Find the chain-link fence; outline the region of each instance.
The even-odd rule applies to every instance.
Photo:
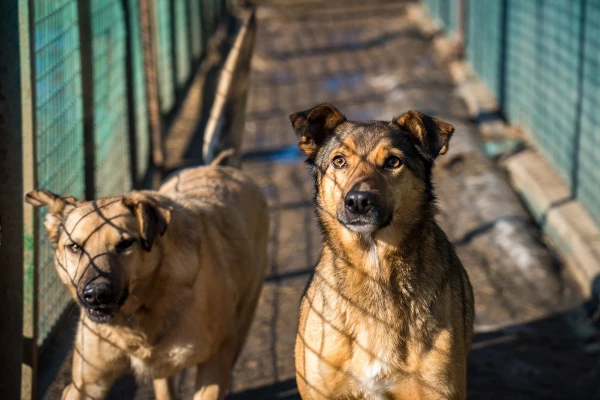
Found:
[[[600,154],[597,150],[600,145],[600,33],[600,0],[583,0],[575,2],[560,0],[528,1],[516,0],[424,0],[425,4],[432,16],[451,33],[462,29],[468,60],[482,80],[496,97],[507,119],[530,134],[540,150],[569,186],[574,197],[581,201],[596,221],[600,224]],[[461,19],[456,10],[462,10],[463,25],[456,25]]]

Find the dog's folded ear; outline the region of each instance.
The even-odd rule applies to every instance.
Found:
[[[289,117],[295,132],[299,139],[298,147],[310,158],[315,158],[319,149],[326,139],[335,133],[334,131],[337,126],[346,120],[345,116],[331,104],[325,103],[316,106],[308,110],[291,114]]]
[[[26,194],[25,199],[26,202],[36,207],[48,207],[48,212],[45,218],[44,225],[46,229],[48,237],[53,244],[58,243],[61,225],[64,218],[73,208],[82,203],[73,196],[60,196],[48,190],[35,190]]]
[[[142,192],[133,192],[124,196],[122,200],[123,204],[132,211],[138,220],[142,246],[147,252],[151,251],[155,240],[158,235],[164,235],[171,219],[172,208],[161,201],[158,197]]]
[[[447,153],[450,139],[454,131],[454,127],[450,124],[436,118],[425,115],[418,111],[411,110],[405,113],[393,122],[397,124],[412,137],[414,143],[424,156],[431,160],[435,159],[438,155]]]

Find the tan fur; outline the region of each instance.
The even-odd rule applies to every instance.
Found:
[[[232,368],[244,342],[252,320],[267,266],[268,216],[266,203],[259,189],[239,170],[227,167],[200,167],[182,171],[165,183],[159,191],[134,192],[121,197],[104,198],[89,202],[79,202],[43,191],[34,191],[27,196],[27,201],[37,206],[48,205],[47,229],[55,245],[55,261],[58,273],[77,302],[84,284],[100,273],[108,274],[128,296],[111,320],[105,323],[94,323],[83,309],[76,337],[73,362],[73,383],[65,389],[63,397],[68,399],[103,398],[117,377],[131,370],[140,378],[153,378],[157,399],[174,398],[172,376],[184,368],[196,365],[198,369],[194,399],[224,399]],[[131,249],[122,253],[116,252],[116,245],[125,238],[132,238],[136,241]],[[80,254],[73,254],[67,245],[74,242],[84,248]]]
[[[300,147],[305,149],[315,176],[317,214],[325,236],[323,250],[312,281],[302,301],[295,355],[298,388],[303,399],[464,399],[466,395],[466,364],[472,336],[473,312],[473,293],[467,275],[447,238],[435,221],[435,206],[428,192],[432,160],[447,149],[449,139],[454,129],[451,125],[413,111],[392,122],[349,122],[331,105],[317,106],[321,120],[336,120],[338,125],[321,130],[321,121],[311,119],[315,109],[291,115],[292,123],[300,139]],[[375,193],[391,215],[390,222],[368,232],[359,232],[346,226],[340,218],[345,196],[352,189]],[[396,169],[385,169],[383,165],[390,155],[402,159],[404,164]],[[332,159],[341,155],[347,164],[342,168],[332,168]],[[333,114],[330,118],[322,117],[323,112]],[[312,138],[320,138],[317,145]]]

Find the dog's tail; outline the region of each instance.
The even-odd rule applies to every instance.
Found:
[[[211,161],[209,165],[212,166],[217,166],[224,165],[223,162],[228,158],[234,155],[235,153],[235,149],[233,148],[229,148],[222,151]]]

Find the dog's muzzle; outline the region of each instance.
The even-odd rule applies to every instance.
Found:
[[[100,323],[105,323],[109,321],[115,316],[119,309],[126,299],[128,294],[126,290],[118,292],[109,281],[101,280],[94,280],[87,283],[83,289],[80,296],[80,302],[87,315],[93,322]]]
[[[377,195],[369,191],[350,190],[346,195],[344,199],[344,208],[338,212],[338,220],[349,229],[361,233],[369,233],[381,228],[384,223],[384,214]]]

